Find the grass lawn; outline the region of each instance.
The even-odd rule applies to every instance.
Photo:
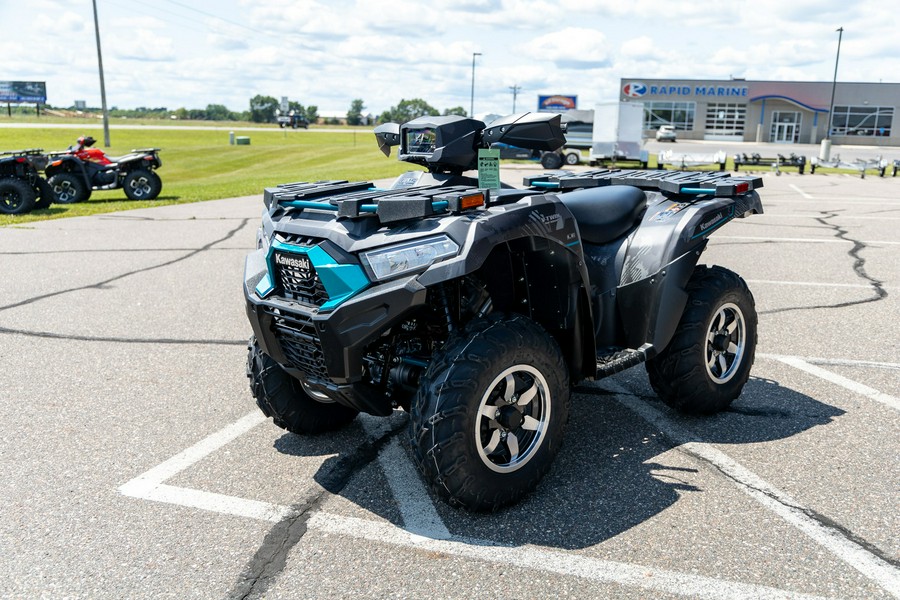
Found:
[[[110,133],[112,146],[104,151],[113,156],[127,154],[132,148],[159,147],[162,166],[158,172],[163,182],[162,192],[156,201],[129,201],[122,190],[95,191],[89,201],[71,205],[54,204],[50,208],[21,215],[0,215],[0,226],[49,219],[258,194],[265,188],[282,183],[328,179],[369,180],[396,176],[415,167],[396,160],[396,155],[386,159],[380,152],[370,128],[337,131],[332,129],[312,130],[284,130],[274,126],[235,134],[252,138],[249,146],[229,145],[229,131],[178,129],[117,129],[113,126]],[[98,145],[102,144],[103,130],[80,128],[75,124],[70,128],[0,128],[0,151],[42,147],[46,151],[66,149],[81,135],[89,134],[98,139]]]

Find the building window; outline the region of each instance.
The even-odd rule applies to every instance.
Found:
[[[743,136],[745,125],[747,108],[745,104],[723,103],[712,103],[707,105],[706,120],[706,133],[714,135]]]
[[[672,125],[678,130],[688,131],[693,130],[696,102],[644,102],[644,129],[651,130],[657,129],[662,125]]]
[[[891,132],[893,112],[893,107],[851,106],[835,106],[832,118],[832,135],[865,136],[891,136]]]

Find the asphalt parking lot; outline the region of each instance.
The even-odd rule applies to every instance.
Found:
[[[766,214],[731,223],[715,235],[701,262],[720,264],[741,273],[755,295],[760,322],[756,365],[744,393],[727,412],[707,419],[678,416],[655,399],[642,367],[576,389],[563,449],[549,475],[526,501],[494,515],[471,515],[449,508],[428,494],[406,452],[404,414],[384,419],[361,417],[337,435],[305,438],[286,433],[264,419],[252,402],[245,375],[247,326],[241,291],[243,256],[254,246],[262,200],[257,196],[44,222],[0,229],[0,339],[4,368],[0,374],[0,596],[12,598],[385,598],[562,597],[589,598],[900,598],[900,178],[766,173],[761,194]]]

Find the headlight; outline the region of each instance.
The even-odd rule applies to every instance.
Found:
[[[362,260],[368,267],[376,280],[382,280],[409,273],[423,270],[438,261],[458,255],[459,246],[446,235],[439,236],[410,242],[377,250],[362,253]]]

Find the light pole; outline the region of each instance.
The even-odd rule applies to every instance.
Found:
[[[829,115],[829,126],[827,132],[826,139],[830,139],[833,122],[833,116],[835,92],[839,58],[843,27],[839,27],[836,31],[839,33],[839,37],[835,65],[832,90]]]
[[[475,60],[476,56],[480,56],[482,54],[476,52],[472,54],[472,70],[471,89],[470,112],[469,117],[474,117],[474,97],[475,75]]]
[[[831,134],[834,122],[833,118],[835,93],[841,42],[843,30],[843,27],[839,27],[836,31],[840,34],[839,35],[835,65],[830,105],[826,133],[825,139],[822,142],[820,150],[820,158],[825,161],[830,160],[831,140]]]
[[[104,146],[108,148],[110,144],[109,123],[106,99],[103,68],[98,20],[96,0],[93,0],[93,7],[96,39],[98,58],[101,98],[103,118],[104,136]]]
[[[517,93],[522,89],[521,87],[517,85],[514,85],[509,87],[513,94],[513,102],[512,113],[515,114],[516,110],[516,101]]]

